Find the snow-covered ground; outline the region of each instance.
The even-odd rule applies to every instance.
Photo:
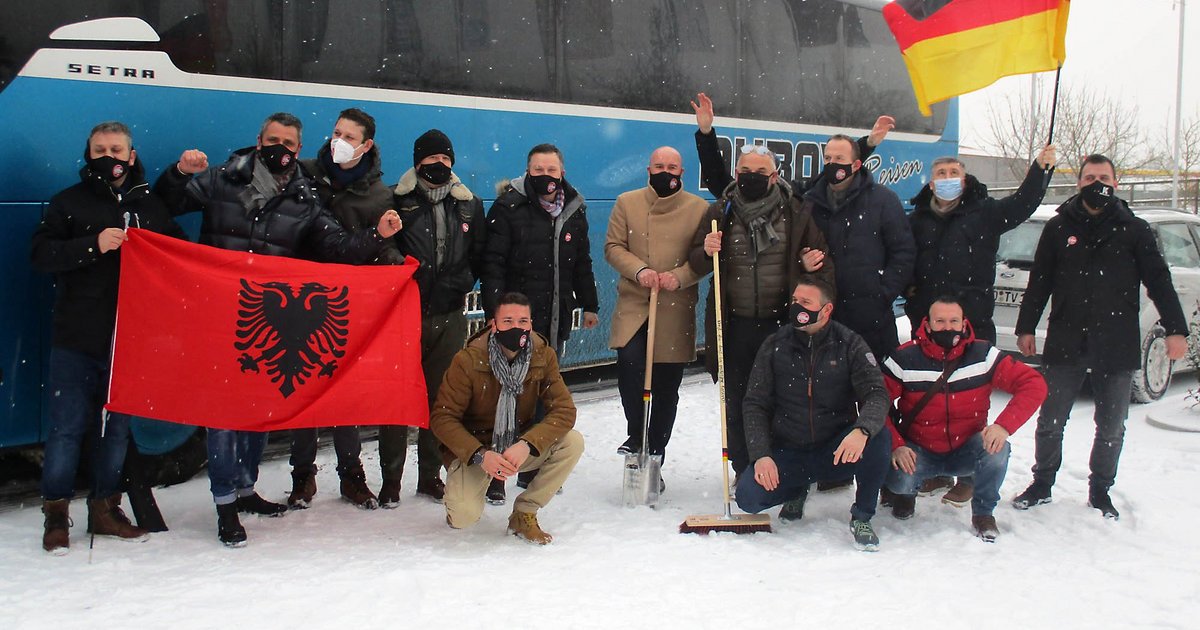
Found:
[[[1021,513],[1007,502],[1031,480],[1033,420],[1015,435],[1012,462],[996,515],[1003,534],[996,544],[983,544],[969,531],[969,509],[954,509],[933,498],[919,498],[916,518],[901,523],[882,509],[874,521],[883,544],[878,554],[855,551],[847,527],[850,491],[812,495],[804,521],[776,525],[774,534],[682,536],[676,528],[688,514],[721,511],[716,388],[705,380],[689,379],[682,390],[680,413],[664,473],[668,488],[658,509],[621,507],[621,458],[613,451],[623,438],[624,421],[614,391],[580,403],[578,426],[588,440],[587,451],[563,493],[541,513],[541,523],[557,540],[541,549],[504,534],[509,507],[488,507],[476,528],[456,532],[445,525],[443,507],[412,495],[414,452],[401,508],[363,512],[339,500],[331,448],[320,452],[319,492],[313,508],[276,519],[246,518],[249,546],[234,551],[219,545],[205,477],[157,493],[170,530],[140,545],[99,538],[89,559],[84,501],[73,502],[72,552],[64,557],[48,557],[40,548],[41,515],[36,505],[0,514],[0,628],[97,627],[184,628],[270,628],[413,627],[422,621],[467,628],[749,627],[1194,628],[1200,626],[1200,548],[1191,532],[1200,517],[1200,434],[1171,432],[1146,425],[1145,413],[1174,414],[1192,377],[1173,384],[1168,402],[1132,407],[1121,470],[1113,498],[1123,517],[1112,523],[1085,506],[1092,403],[1082,396],[1067,430],[1064,465],[1052,504]],[[290,482],[285,459],[263,464],[259,491],[281,501]],[[374,443],[363,447],[369,478],[379,475]],[[1000,393],[993,399],[993,413],[1007,400]]]

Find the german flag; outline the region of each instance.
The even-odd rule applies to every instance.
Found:
[[[1060,67],[1065,59],[1065,36],[1070,0],[898,0],[883,7],[883,14],[898,43],[909,72],[921,113],[931,116],[930,104],[985,87],[1006,76],[1052,70]]]

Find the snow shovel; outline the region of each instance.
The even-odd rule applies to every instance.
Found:
[[[679,527],[680,533],[693,533],[706,534],[712,532],[728,532],[740,534],[772,531],[769,514],[732,514],[729,487],[728,436],[727,427],[723,343],[723,320],[721,306],[720,271],[719,252],[714,252],[713,257],[713,290],[715,302],[716,341],[722,446],[722,462],[724,502],[724,514],[696,515],[689,516]],[[718,222],[714,219],[711,224],[711,232],[718,232]]]
[[[655,286],[651,291],[647,329],[646,358],[643,397],[643,422],[641,447],[638,453],[625,455],[623,490],[623,500],[626,507],[647,506],[654,507],[659,500],[662,455],[650,455],[648,427],[650,422],[652,373],[655,338],[656,316],[659,289]]]

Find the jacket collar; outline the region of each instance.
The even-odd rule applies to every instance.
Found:
[[[1125,200],[1116,197],[1108,209],[1096,217],[1092,217],[1083,206],[1082,194],[1076,194],[1067,200],[1056,209],[1057,213],[1078,222],[1087,222],[1099,219],[1098,223],[1103,223],[1111,220],[1117,223],[1125,223],[1133,220],[1135,216]]]
[[[381,163],[381,156],[378,145],[374,145],[361,159],[369,165],[365,174],[344,189],[358,195],[364,196],[368,194],[371,186],[382,178]],[[311,170],[310,176],[324,185],[332,186],[332,179],[328,173],[331,152],[329,143],[325,142],[318,151],[317,159],[310,161],[305,161],[304,166]]]
[[[562,188],[564,196],[564,208],[560,216],[564,221],[577,211],[584,203],[584,197],[563,177],[562,182]],[[512,191],[524,198],[527,203],[537,204],[533,191],[529,189],[527,181],[527,174],[523,173],[507,182],[507,189]]]
[[[875,185],[873,178],[869,170],[863,167],[856,173],[855,177],[848,190],[842,205],[839,209],[844,208],[851,204],[853,200],[864,193]],[[828,195],[828,185],[822,179],[807,192],[804,197],[820,207],[832,210]]]
[[[491,332],[486,326],[474,334],[466,343],[466,348],[482,354],[481,358],[475,362],[474,367],[475,371],[491,373],[491,369],[488,359],[488,342]],[[549,343],[547,339],[537,332],[532,332],[533,345],[530,357],[530,367],[544,367],[547,363],[545,350],[549,349]]]
[[[143,167],[141,159],[137,159],[129,168],[126,174],[125,187],[125,192],[117,191],[106,179],[92,171],[86,163],[79,172],[80,180],[99,196],[106,198],[117,199],[120,194],[123,201],[131,201],[146,196],[149,192],[149,187],[145,180]]]
[[[224,176],[231,181],[240,185],[244,185],[250,183],[253,177],[254,162],[256,158],[256,147],[252,146],[235,151],[231,156],[224,167]],[[292,177],[282,191],[280,196],[294,196],[298,199],[305,200],[313,196],[312,182],[306,170],[297,162]]]
[[[403,174],[393,190],[394,194],[398,196],[405,196],[415,191],[418,186],[418,178],[414,166]],[[450,196],[459,201],[469,201],[475,196],[472,192],[460,179],[455,173],[451,172],[451,177],[449,182],[452,186],[450,192]]]
[[[988,191],[987,186],[972,175],[968,173],[965,177],[965,183],[963,193],[957,206],[945,215],[938,213],[932,208],[933,198],[933,193],[928,185],[922,187],[919,193],[910,200],[915,212],[927,212],[938,216],[947,216],[966,212],[974,207],[980,201],[988,197]]]

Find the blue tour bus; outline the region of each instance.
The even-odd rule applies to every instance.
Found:
[[[273,111],[291,111],[305,122],[303,157],[315,155],[341,109],[357,105],[376,117],[386,180],[396,181],[407,168],[413,139],[430,127],[442,128],[453,140],[458,158],[454,171],[489,205],[499,182],[522,173],[528,148],[551,141],[564,151],[566,176],[588,200],[593,261],[601,299],[601,327],[573,332],[562,362],[574,367],[613,361],[605,321],[615,302],[614,273],[603,260],[603,242],[610,208],[619,193],[646,185],[646,158],[657,145],[674,145],[684,154],[687,186],[706,197],[694,151],[695,120],[687,101],[702,90],[714,98],[721,146],[727,156],[748,141],[775,149],[787,177],[808,176],[821,167],[821,143],[834,132],[864,135],[881,112],[895,116],[899,127],[867,163],[877,178],[908,200],[927,180],[927,166],[934,157],[957,152],[957,106],[953,101],[937,106],[933,118],[920,117],[899,51],[880,14],[881,0],[454,0],[243,0],[51,0],[0,5],[0,98],[0,192],[0,294],[0,449],[38,444],[46,437],[44,363],[48,354],[53,279],[30,270],[29,238],[49,197],[76,182],[87,132],[99,121],[117,119],[129,124],[150,182],[187,148],[200,148],[218,165],[235,149],[253,144],[262,120]],[[137,435],[139,445],[153,452],[166,452],[183,441],[178,431],[166,436]],[[199,218],[192,215],[183,222],[193,235]]]

